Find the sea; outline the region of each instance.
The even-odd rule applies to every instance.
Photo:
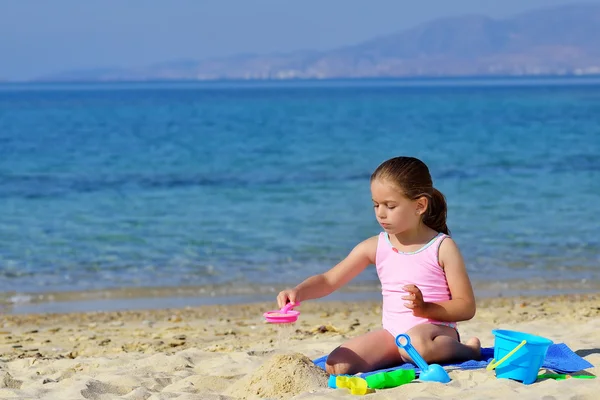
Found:
[[[464,256],[477,296],[598,292],[600,280],[600,78],[548,77],[544,78],[496,78],[230,82],[8,83],[0,84],[0,303],[5,313],[58,312],[274,301],[277,291],[334,266],[359,242],[380,232],[373,211],[369,187],[370,174],[383,160],[400,155],[419,157],[429,166],[435,186],[448,198],[448,225]],[[371,266],[331,299],[377,299],[380,295],[376,272]]]

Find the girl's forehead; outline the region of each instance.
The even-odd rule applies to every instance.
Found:
[[[371,190],[373,198],[386,198],[387,200],[394,199],[399,199],[405,197],[403,192],[400,187],[392,182],[385,180],[381,180],[377,179],[371,182]]]

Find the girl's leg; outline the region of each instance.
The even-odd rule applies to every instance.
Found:
[[[459,362],[474,359],[478,360],[481,355],[481,347],[479,339],[473,338],[468,341],[464,344],[459,341],[457,331],[453,328],[447,326],[424,323],[414,327],[407,331],[413,346],[426,362],[430,363],[453,362]],[[405,361],[412,361],[408,355],[403,349],[399,351]]]
[[[402,358],[399,352],[393,336],[387,331],[382,329],[367,333],[352,339],[335,349],[328,357],[326,363],[326,371],[330,374],[338,375],[343,374],[355,374],[361,372],[367,372],[403,363]]]

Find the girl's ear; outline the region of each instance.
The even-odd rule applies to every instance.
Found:
[[[423,215],[426,213],[429,203],[428,199],[429,200],[426,196],[422,196],[415,200],[416,202],[416,214],[419,215]]]

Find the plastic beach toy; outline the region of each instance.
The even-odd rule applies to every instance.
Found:
[[[336,377],[336,388],[346,388],[350,390],[351,394],[356,395],[364,395],[370,392],[366,380],[362,378],[342,375]]]
[[[545,374],[541,374],[537,376],[538,380],[542,379],[546,379],[563,380],[574,378],[579,379],[594,379],[597,377],[593,375],[579,375],[563,374],[559,374],[547,373]]]
[[[414,369],[399,369],[393,371],[376,373],[365,377],[369,388],[376,389],[392,388],[396,387],[412,382],[415,378],[416,374]]]
[[[521,332],[505,330],[494,330],[491,332],[495,335],[494,358],[489,364],[486,370],[491,370],[495,369],[497,378],[503,378],[512,379],[520,381],[524,384],[530,384],[535,382],[538,378],[538,372],[542,365],[549,347],[553,342],[549,339],[534,335]]]
[[[297,321],[300,311],[290,310],[293,308],[300,305],[300,303],[287,303],[284,307],[279,310],[265,312],[263,315],[267,322],[278,324],[285,323],[291,323]]]
[[[392,371],[382,372],[369,375],[364,378],[359,378],[365,380],[369,389],[375,389],[394,388],[413,381],[416,375],[414,369],[400,369]],[[339,386],[340,387],[346,387],[350,389],[351,382],[355,382],[352,385],[354,386],[356,392],[357,381],[347,380],[350,378],[356,378],[356,376],[346,375],[330,375],[328,381],[328,388],[338,388],[338,382],[345,386]],[[358,381],[358,385],[362,385],[362,381]],[[338,380],[341,377],[343,379]]]
[[[401,334],[396,337],[396,342],[397,346],[405,350],[414,362],[420,369],[419,380],[424,381],[432,381],[444,383],[450,382],[451,380],[447,372],[439,364],[427,364],[421,356],[411,344],[409,335]]]

